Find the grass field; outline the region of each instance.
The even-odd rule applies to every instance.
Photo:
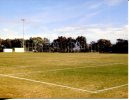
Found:
[[[89,53],[0,53],[0,98],[128,98],[128,55],[126,54],[109,54]]]

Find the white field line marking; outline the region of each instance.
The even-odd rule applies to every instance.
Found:
[[[96,93],[96,92],[82,89],[78,88],[71,87],[69,86],[61,85],[53,83],[46,82],[34,80],[30,79],[24,78],[13,76],[2,74],[0,74],[0,76],[12,78],[16,79],[29,81],[32,82],[44,84],[53,86],[65,88],[74,90],[79,91],[91,93]]]
[[[68,68],[56,69],[43,71],[36,71],[30,72],[22,73],[8,74],[9,75],[22,75],[23,73],[23,75],[27,74],[36,73],[46,72],[53,71],[57,71],[64,70],[75,69],[86,68],[88,67],[76,67],[74,68]],[[94,67],[103,66],[112,65],[119,64],[126,65],[123,63],[113,63],[111,64],[112,63],[108,64],[98,65],[94,66],[96,65],[92,65],[89,67]]]
[[[126,84],[118,86],[113,87],[100,90],[92,91],[78,88],[76,88],[64,85],[61,85],[53,83],[46,82],[34,80],[30,79],[24,78],[13,76],[2,74],[0,74],[0,76],[12,78],[22,80],[30,81],[31,82],[44,84],[58,87],[70,89],[77,91],[85,92],[92,93],[97,93],[105,91],[110,90],[117,88],[123,87],[129,85],[127,84]]]
[[[117,88],[123,87],[128,85],[129,84],[125,84],[117,86],[116,86],[104,89],[100,90],[96,90],[96,94],[97,93],[110,90]]]

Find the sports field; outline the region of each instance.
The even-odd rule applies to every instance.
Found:
[[[0,98],[128,98],[128,55],[126,54],[109,54],[89,53],[0,53]]]

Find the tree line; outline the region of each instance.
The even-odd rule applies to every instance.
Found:
[[[104,39],[99,39],[97,42],[93,41],[92,42],[88,44],[86,39],[87,38],[83,36],[79,36],[75,39],[71,37],[65,38],[67,37],[61,36],[56,39],[55,39],[50,43],[49,39],[47,38],[36,37],[32,37],[28,39],[24,40],[24,46],[26,51],[43,52],[75,52],[92,52],[109,53],[128,53],[128,40],[121,39],[117,39],[117,42],[114,44],[111,43],[110,40]],[[0,39],[0,52],[3,52],[3,49],[6,48],[19,48],[23,47],[23,39]]]

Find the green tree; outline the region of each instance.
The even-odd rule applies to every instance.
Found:
[[[76,38],[76,42],[79,42],[81,51],[84,52],[88,51],[88,48],[86,38],[83,36],[79,36]]]
[[[113,45],[112,50],[114,53],[128,53],[128,40],[121,39],[117,39],[117,43]]]
[[[97,41],[99,52],[111,52],[111,49],[112,45],[110,41],[111,40],[102,39],[100,39]]]
[[[40,37],[31,37],[30,40],[34,46],[34,50],[37,51],[42,51],[43,49],[44,40]]]

